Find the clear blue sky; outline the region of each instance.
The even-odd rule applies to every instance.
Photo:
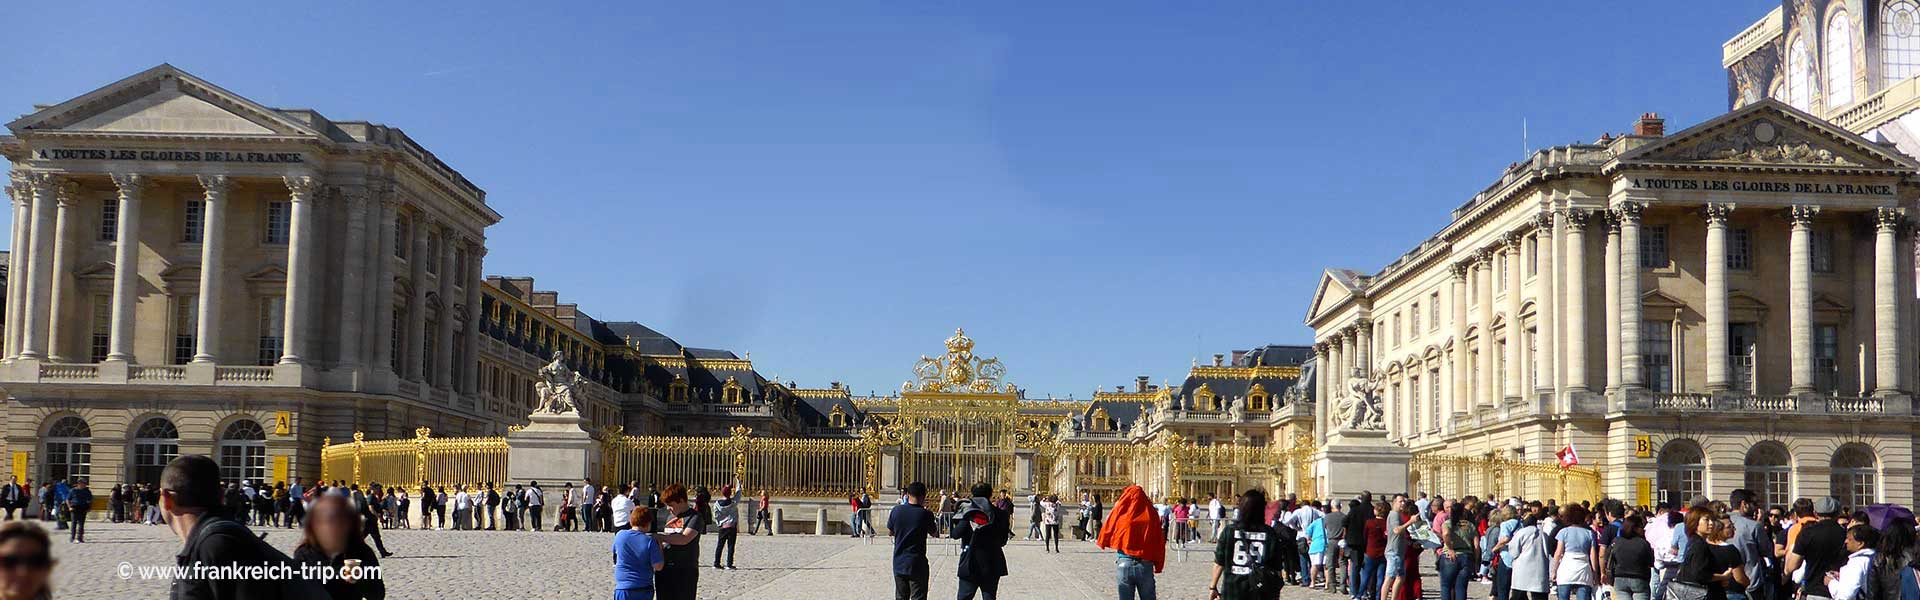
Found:
[[[505,220],[488,231],[487,273],[531,276],[602,320],[639,320],[690,345],[750,351],[761,373],[815,387],[842,380],[859,392],[894,389],[960,325],[1033,396],[1077,394],[1145,375],[1177,382],[1192,359],[1267,343],[1308,343],[1302,316],[1320,271],[1332,265],[1374,271],[1444,225],[1447,212],[1520,157],[1523,116],[1535,148],[1625,131],[1640,112],[1661,111],[1674,129],[1720,114],[1727,103],[1719,44],[1779,4],[1770,0],[1537,2],[827,2],[576,5],[560,2],[363,3],[334,10],[326,5],[59,2],[34,4],[0,55],[0,109],[23,114],[166,61],[270,106],[313,108],[336,120],[370,120],[400,127],[482,187]]]

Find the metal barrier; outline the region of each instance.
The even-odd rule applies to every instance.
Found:
[[[429,427],[416,428],[414,439],[366,441],[362,432],[355,432],[350,443],[332,444],[330,438],[324,440],[321,452],[321,481],[340,481],[365,486],[375,483],[394,485],[413,485],[424,481],[475,486],[506,481],[508,450],[505,437],[433,438]]]

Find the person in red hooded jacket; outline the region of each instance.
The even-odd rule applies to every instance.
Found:
[[[1139,485],[1126,487],[1107,515],[1097,539],[1098,547],[1117,552],[1116,576],[1120,600],[1133,600],[1136,594],[1140,600],[1156,600],[1155,575],[1163,570],[1165,562],[1165,538],[1161,524],[1151,501]]]

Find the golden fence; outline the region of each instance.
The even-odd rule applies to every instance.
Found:
[[[786,497],[843,498],[858,492],[876,492],[871,484],[876,447],[860,440],[750,437],[751,429],[736,426],[729,437],[623,436],[614,431],[604,439],[603,472],[607,482],[637,481],[641,485],[660,486],[678,482],[690,488],[704,486],[716,491],[721,485],[740,482],[747,494],[767,494]]]
[[[1436,453],[1420,453],[1413,456],[1409,464],[1411,489],[1454,497],[1472,494],[1493,498],[1519,496],[1524,498],[1555,499],[1565,504],[1583,500],[1598,501],[1604,497],[1599,470],[1588,467],[1562,468],[1557,461],[1516,460],[1493,454],[1474,456],[1451,455]]]
[[[340,481],[365,486],[375,483],[390,485],[413,485],[422,482],[472,485],[506,481],[508,450],[505,437],[432,438],[430,428],[420,427],[413,439],[366,441],[362,433],[356,431],[351,442],[332,444],[330,438],[322,441],[321,460],[323,481]]]

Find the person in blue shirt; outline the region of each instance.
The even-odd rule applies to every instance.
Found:
[[[646,507],[636,507],[630,512],[629,528],[616,533],[611,545],[614,561],[615,600],[654,600],[654,573],[663,570],[665,563],[664,553],[660,545],[649,533],[653,520],[653,511]]]
[[[933,514],[922,506],[926,492],[926,485],[921,482],[913,482],[907,486],[902,504],[892,511],[888,520],[888,527],[894,539],[893,567],[896,600],[926,600],[928,592],[929,569],[926,553],[926,543],[929,534],[935,532],[936,522]]]
[[[66,507],[70,494],[71,488],[65,479],[56,480],[53,490],[55,504],[54,511],[57,520],[56,525],[56,530],[64,530],[68,528],[68,521],[69,515]]]

